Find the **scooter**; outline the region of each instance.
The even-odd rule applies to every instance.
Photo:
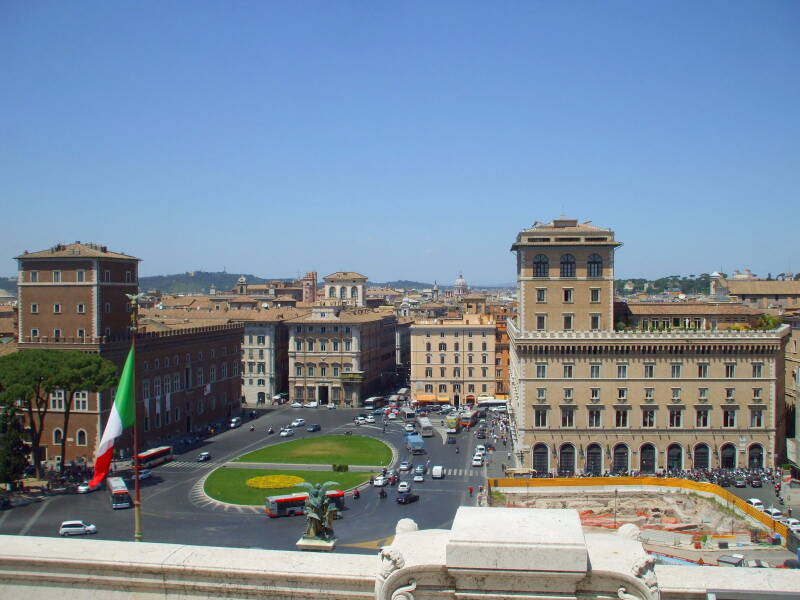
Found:
[[[270,426],[267,431],[268,434],[273,434],[274,432],[274,431],[273,427]]]
[[[378,494],[380,499],[385,499],[387,496],[387,494],[385,490],[381,489]]]
[[[255,426],[251,425],[250,427],[250,431],[252,432],[255,431]]]

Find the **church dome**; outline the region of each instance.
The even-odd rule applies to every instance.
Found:
[[[467,283],[465,279],[463,278],[463,274],[459,274],[459,277],[455,280],[454,287],[460,288],[463,287],[467,287]]]
[[[242,275],[238,278],[237,283],[238,284],[246,284],[247,282],[246,277],[243,275]]]

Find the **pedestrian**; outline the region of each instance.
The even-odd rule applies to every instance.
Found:
[[[507,452],[507,458],[510,462],[511,455],[510,452]]]
[[[468,489],[469,493],[469,496],[472,497],[473,495],[474,488],[473,487],[469,487]]]
[[[791,517],[792,515],[792,510],[790,506],[787,510],[788,517]]]

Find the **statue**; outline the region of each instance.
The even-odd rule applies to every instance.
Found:
[[[314,484],[303,482],[296,485],[306,488],[308,495],[305,504],[306,530],[300,541],[318,541],[334,545],[336,540],[333,529],[333,522],[339,510],[335,503],[326,495],[327,488],[338,485],[336,481],[327,481],[321,484]]]

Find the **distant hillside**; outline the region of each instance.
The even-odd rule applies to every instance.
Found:
[[[4,290],[11,293],[16,296],[17,292],[17,277],[8,279],[4,278],[0,278],[0,289]]]
[[[233,289],[238,279],[242,274],[237,273],[192,271],[188,273],[142,277],[139,278],[140,290],[145,291],[151,289],[156,289],[168,294],[185,294],[196,293],[207,294],[212,284],[220,291],[225,291]],[[251,274],[244,274],[249,284],[265,283],[274,279],[266,279],[257,277]]]

